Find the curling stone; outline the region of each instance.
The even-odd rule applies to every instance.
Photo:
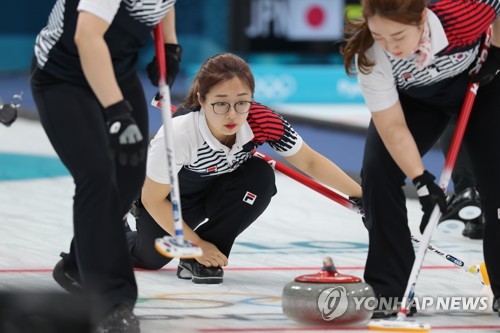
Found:
[[[364,282],[358,277],[342,274],[337,271],[334,265],[332,258],[326,257],[323,262],[323,267],[321,271],[315,274],[298,276],[284,287],[282,297],[282,305],[284,314],[288,317],[296,321],[307,324],[336,325],[346,325],[363,322],[369,320],[373,313],[373,309],[364,305],[367,299],[375,297],[372,287]]]

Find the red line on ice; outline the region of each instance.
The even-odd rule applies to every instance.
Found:
[[[313,266],[309,267],[299,266],[295,267],[291,266],[292,267],[225,267],[224,270],[229,271],[318,271],[322,268],[319,266]],[[22,268],[18,269],[0,269],[0,273],[45,273],[52,272],[52,269],[43,268],[37,269]],[[455,266],[423,266],[422,269],[431,270],[452,269],[456,269],[460,267]],[[338,271],[353,270],[363,270],[365,266],[337,266]],[[163,268],[156,271],[176,271],[178,268],[173,267],[171,268]],[[135,269],[139,272],[149,270]]]
[[[265,328],[225,328],[203,329],[198,329],[198,331],[207,333],[214,332],[270,332],[293,331],[342,331],[368,331],[368,327],[353,327],[331,326],[319,326],[315,327],[287,327]],[[500,325],[444,325],[436,326],[432,325],[432,330],[444,330],[457,329],[461,330],[482,329],[500,329]]]

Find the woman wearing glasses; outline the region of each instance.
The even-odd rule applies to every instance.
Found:
[[[175,112],[173,120],[175,149],[184,223],[185,238],[203,249],[203,256],[195,259],[181,260],[177,272],[179,278],[191,279],[195,283],[215,284],[222,283],[223,273],[222,266],[228,265],[228,257],[236,237],[248,227],[264,212],[276,190],[273,169],[263,160],[252,156],[252,150],[266,142],[290,163],[319,181],[331,186],[352,197],[361,197],[361,187],[328,159],[311,149],[282,117],[265,106],[252,101],[254,90],[254,78],[247,63],[236,55],[224,53],[208,59],[201,67],[188,94],[184,107]],[[170,191],[163,132],[161,127],[149,146],[147,174],[141,197],[136,203],[137,231],[127,233],[134,266],[145,269],[159,269],[172,260],[159,254],[154,248],[154,240],[174,232],[172,207],[168,197]]]

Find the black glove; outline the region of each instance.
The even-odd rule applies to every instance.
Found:
[[[167,85],[171,88],[179,71],[179,64],[181,60],[182,52],[182,47],[177,44],[165,44],[165,51],[167,70]],[[152,60],[147,66],[147,70],[148,76],[152,84],[157,87],[159,82],[159,67],[155,56]]]
[[[500,69],[500,48],[490,45],[488,52],[488,56],[476,75],[472,77],[472,82],[476,83],[477,82],[482,86],[488,84],[493,80],[497,73]]]
[[[0,122],[7,126],[9,126],[16,120],[17,116],[17,106],[16,108],[14,104],[3,104],[5,105],[0,105]]]
[[[129,164],[135,167],[139,162],[144,160],[146,155],[146,146],[143,142],[143,137],[136,123],[131,114],[132,108],[128,101],[124,100],[112,105],[105,109],[105,115],[107,118],[107,125],[109,130],[111,151],[114,157],[118,157],[118,160],[121,165],[125,165]]]
[[[420,203],[424,214],[421,221],[420,227],[420,231],[423,235],[424,230],[428,223],[432,212],[436,204],[438,205],[443,214],[446,210],[446,199],[444,191],[434,182],[435,178],[432,174],[425,170],[423,174],[413,179],[413,183],[416,187],[419,198]]]
[[[144,207],[142,204],[141,199],[141,197],[139,197],[133,202],[130,210],[130,214],[133,215],[134,218],[139,218],[141,211]]]

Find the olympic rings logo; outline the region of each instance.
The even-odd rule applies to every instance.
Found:
[[[277,101],[284,101],[296,92],[297,88],[297,83],[296,78],[290,75],[286,74],[279,74],[275,75],[271,74],[266,74],[264,75],[255,75],[256,89],[255,93],[256,97],[256,100],[261,100],[263,99]]]

